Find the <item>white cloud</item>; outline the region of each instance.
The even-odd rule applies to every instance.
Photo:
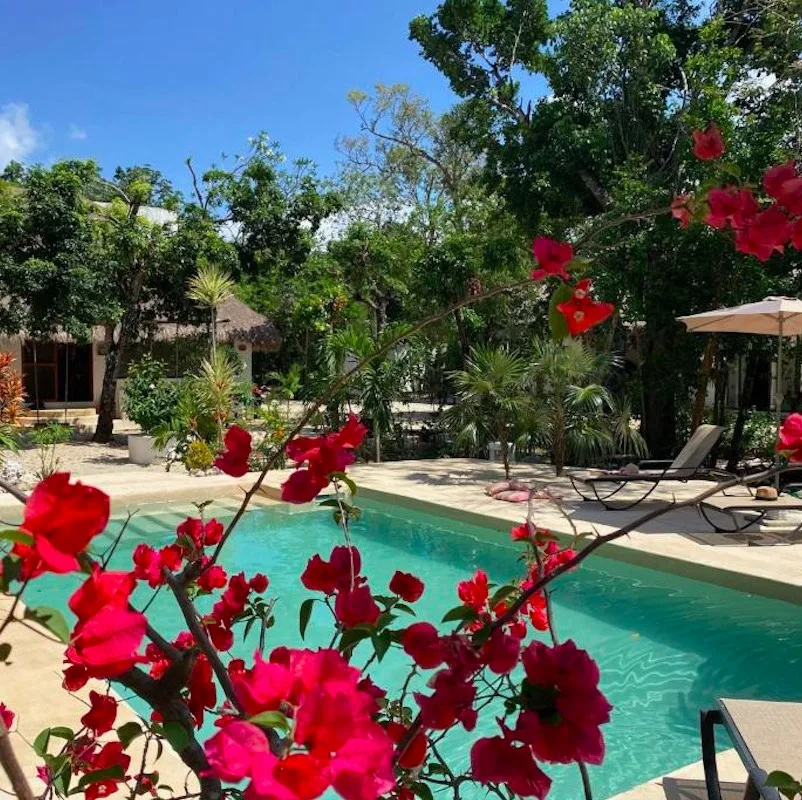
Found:
[[[87,137],[87,131],[74,124],[70,124],[69,129],[69,135],[70,139],[75,140],[85,140]]]
[[[11,160],[23,160],[40,145],[40,132],[33,128],[29,118],[29,109],[26,104],[10,103],[0,107],[0,168],[4,168]]]

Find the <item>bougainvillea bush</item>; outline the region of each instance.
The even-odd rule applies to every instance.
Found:
[[[40,760],[38,775],[49,796],[84,795],[91,800],[112,794],[284,800],[310,800],[332,791],[346,800],[374,800],[379,797],[431,800],[433,790],[446,790],[457,799],[464,790],[543,798],[550,793],[549,765],[575,763],[582,773],[585,795],[591,796],[586,766],[604,760],[604,730],[612,710],[599,687],[599,668],[578,642],[558,640],[552,622],[548,586],[602,545],[636,528],[637,520],[608,535],[585,537],[581,551],[563,543],[529,517],[510,532],[521,551],[521,573],[494,587],[481,569],[454,587],[454,605],[435,620],[418,618],[415,604],[428,589],[418,577],[398,570],[387,586],[374,584],[349,531],[356,487],[347,472],[367,431],[354,415],[339,430],[315,437],[299,436],[315,405],[270,457],[228,525],[202,515],[181,522],[171,543],[158,549],[139,543],[126,570],[109,570],[110,553],[93,554],[109,518],[109,497],[59,472],[40,482],[28,497],[12,489],[25,507],[20,528],[3,531],[2,590],[14,600],[0,628],[1,669],[18,668],[3,633],[20,618],[25,589],[44,575],[80,573],[83,581],[68,601],[76,622],[71,630],[55,609],[26,609],[64,642],[63,687],[71,693],[90,686],[88,710],[73,727],[45,728],[32,744]],[[343,538],[330,552],[312,554],[298,579],[310,595],[298,608],[286,608],[271,593],[270,576],[258,572],[229,574],[225,551],[248,504],[279,459],[286,456],[295,468],[281,488],[285,502],[318,502],[330,508]],[[761,204],[748,187],[729,187],[675,200],[673,212],[683,225],[695,218],[735,230],[737,247],[760,258],[796,239],[802,181],[791,164],[769,171],[764,184],[771,203]],[[579,335],[613,315],[613,305],[593,298],[592,285],[570,244],[540,237],[532,244],[536,265],[529,279],[552,287],[550,323],[556,336]],[[329,622],[329,636],[299,648],[267,645],[264,634],[248,659],[230,656],[235,641],[256,626],[264,633],[279,614],[296,617],[302,638],[313,615]],[[197,778],[197,789],[167,788],[147,758],[131,758],[135,740],[157,754],[171,746]],[[186,627],[168,640],[148,613],[150,603],[134,605],[132,596],[137,586],[172,596]],[[245,477],[253,455],[250,435],[236,426],[229,429],[215,466],[232,477]],[[19,798],[33,797],[5,733],[26,710],[0,705],[0,760]],[[468,768],[457,770],[438,745],[454,727],[473,732],[481,715],[496,727],[492,736],[474,736]],[[119,722],[116,689],[139,698],[152,709],[147,723]],[[802,460],[802,417],[794,416],[784,426],[777,448],[792,461]],[[407,662],[409,676],[399,685],[382,685],[373,672],[390,651]],[[698,157],[714,160],[724,151],[716,128],[695,135]],[[515,287],[501,287],[469,295],[464,304]],[[201,737],[200,730],[210,718],[216,732]],[[330,390],[337,392],[349,376],[342,377]],[[648,512],[651,517],[683,503]]]

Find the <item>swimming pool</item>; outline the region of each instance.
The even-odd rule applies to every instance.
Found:
[[[797,606],[742,593],[595,556],[555,585],[555,626],[561,638],[572,638],[599,662],[602,688],[615,708],[605,732],[607,751],[604,766],[590,769],[595,798],[605,798],[700,758],[697,713],[718,695],[800,700],[802,696],[798,675],[802,656],[802,614]],[[382,593],[396,568],[412,572],[424,579],[427,589],[417,606],[421,617],[436,620],[457,603],[455,584],[481,566],[496,583],[519,575],[518,550],[503,534],[395,506],[365,501],[363,518],[354,525],[354,537],[373,591]],[[299,645],[298,606],[309,594],[297,579],[308,558],[318,551],[325,556],[342,535],[326,510],[259,508],[247,514],[227,547],[223,562],[229,571],[264,571],[271,579],[270,596],[277,598],[275,627],[268,632],[268,642]],[[132,519],[111,567],[129,568],[132,549],[143,540],[157,546],[171,541],[180,515],[146,510]],[[554,800],[573,800],[581,795],[575,767],[548,766]],[[458,764],[467,762],[469,747],[476,736],[497,730],[490,714],[477,732],[450,732],[445,749]],[[45,575],[25,593],[29,603],[65,604],[69,591]],[[182,628],[177,611],[168,596],[159,596],[149,612],[158,630],[174,635]],[[387,656],[374,675],[386,687],[397,685],[406,673],[404,659]],[[326,645],[332,632],[323,615],[316,611],[306,633],[309,646]],[[248,658],[257,640],[254,633],[247,644],[237,643],[233,652]],[[360,665],[369,653],[367,644],[364,654],[358,649],[354,663]],[[112,522],[107,535],[118,532],[120,521]]]

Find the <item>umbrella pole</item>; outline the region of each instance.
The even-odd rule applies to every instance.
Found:
[[[783,321],[782,314],[780,312],[778,330],[779,334],[778,339],[778,359],[776,373],[775,405],[776,411],[776,423],[778,436],[781,425],[781,411],[782,401],[781,388],[783,348]],[[775,477],[775,485],[779,495],[780,483],[779,472]],[[779,464],[779,459],[775,458],[776,463]]]

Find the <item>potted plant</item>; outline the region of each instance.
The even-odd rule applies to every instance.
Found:
[[[129,460],[133,463],[141,465],[150,465],[160,454],[160,450],[155,446],[154,431],[170,422],[177,400],[176,389],[166,377],[164,364],[147,353],[140,360],[129,367],[128,376],[124,390],[124,410],[128,418],[140,426],[141,433],[128,435]]]

